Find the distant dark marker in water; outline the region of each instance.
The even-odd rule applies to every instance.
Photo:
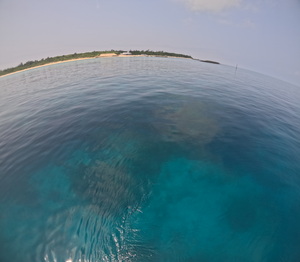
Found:
[[[110,261],[157,262],[161,261],[250,262],[300,262],[300,94],[299,87],[262,75],[241,69],[234,77],[233,67],[203,63],[188,59],[133,57],[129,58],[107,58],[77,61],[34,69],[0,78],[0,262],[87,262]]]

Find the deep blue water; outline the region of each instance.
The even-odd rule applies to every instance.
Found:
[[[296,86],[256,73],[240,69],[227,66],[207,64],[185,59],[147,58],[106,58],[78,61],[42,67],[0,78],[0,262],[39,262],[83,262],[116,261],[149,262],[171,261],[216,262],[300,262],[300,90]]]

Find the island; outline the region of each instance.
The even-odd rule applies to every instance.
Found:
[[[206,60],[194,59],[195,60],[206,63],[219,64],[221,64],[219,62],[210,60]]]
[[[191,56],[182,54],[161,51],[141,50],[132,50],[128,51],[120,50],[110,50],[108,51],[97,51],[81,53],[77,53],[59,56],[53,57],[48,57],[44,59],[32,61],[28,61],[25,63],[20,63],[18,66],[1,70],[0,71],[0,77],[22,71],[28,70],[34,68],[48,65],[53,64],[85,59],[91,59],[105,57],[117,57],[140,56],[164,57],[186,58],[196,60],[202,62],[206,62],[210,63],[219,64],[220,63],[208,60],[195,59]]]

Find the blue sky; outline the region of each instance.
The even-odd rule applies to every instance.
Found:
[[[0,0],[0,69],[15,66],[22,62],[53,56],[78,52],[113,49],[142,49],[161,50],[189,54],[196,58],[216,60],[224,64],[235,65],[282,79],[300,86],[300,0],[166,0],[68,0]]]

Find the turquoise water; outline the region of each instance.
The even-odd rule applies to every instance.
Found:
[[[240,69],[235,73],[235,67],[207,64],[185,59],[139,57],[141,58],[106,58],[78,61],[39,68],[0,78],[0,261],[37,262],[62,262],[135,261],[140,262],[181,261],[219,262],[300,262],[300,91],[297,87],[263,75]]]

